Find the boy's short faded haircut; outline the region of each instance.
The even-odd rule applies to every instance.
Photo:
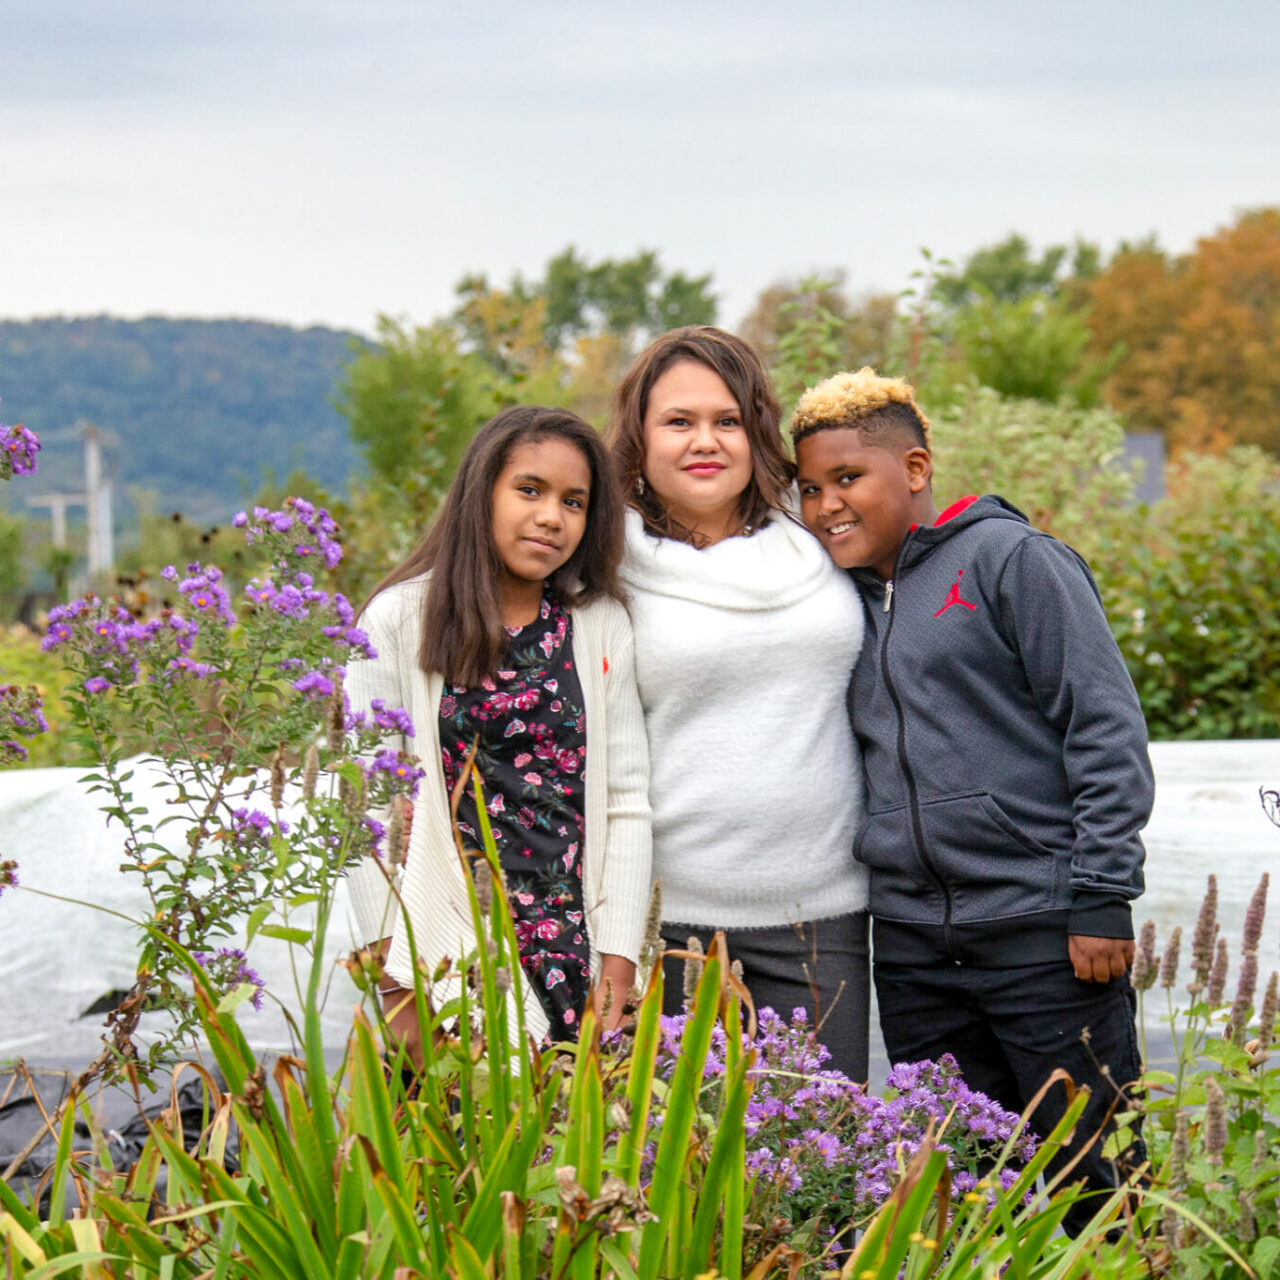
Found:
[[[790,435],[795,443],[816,432],[827,429],[855,429],[870,443],[883,445],[886,437],[897,436],[910,440],[910,447],[930,448],[928,421],[914,400],[913,388],[904,380],[880,376],[867,365],[856,372],[842,372],[828,378],[805,391],[798,400],[790,425]]]

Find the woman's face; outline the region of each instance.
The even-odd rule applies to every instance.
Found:
[[[736,532],[739,500],[751,481],[753,470],[751,451],[740,408],[722,377],[705,365],[688,359],[673,364],[656,380],[650,390],[644,416],[645,481],[677,522],[713,543]]]

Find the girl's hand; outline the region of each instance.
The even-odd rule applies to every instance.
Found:
[[[634,963],[620,956],[605,953],[602,957],[601,975],[594,992],[593,1009],[603,1031],[616,1031],[623,1021],[625,1003],[635,981],[636,967]],[[604,1011],[607,992],[609,1006],[607,1016]]]

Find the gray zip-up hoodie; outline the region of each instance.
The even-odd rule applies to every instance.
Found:
[[[877,962],[948,960],[990,966],[1065,958],[1068,934],[1132,938],[1129,902],[1143,891],[1141,832],[1154,799],[1145,724],[1133,684],[1106,621],[1097,588],[1083,559],[1060,541],[1030,527],[1022,513],[989,494],[930,527],[912,529],[902,544],[891,583],[868,571],[854,571],[867,607],[865,642],[850,688],[850,713],[867,770],[867,815],[855,855],[870,867]]]

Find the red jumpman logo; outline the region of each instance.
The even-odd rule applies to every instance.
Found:
[[[957,578],[950,588],[945,603],[934,615],[935,618],[940,617],[946,610],[955,605],[960,605],[972,611],[976,609],[975,605],[961,598],[960,591],[960,580],[964,573],[962,569],[958,571]]]

